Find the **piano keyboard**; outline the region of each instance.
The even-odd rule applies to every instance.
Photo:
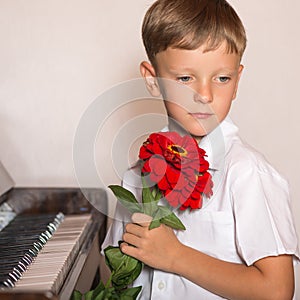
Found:
[[[79,250],[80,245],[85,235],[85,231],[91,221],[91,215],[69,215],[65,216],[58,214],[52,222],[47,220],[46,230],[42,230],[43,234],[37,235],[34,230],[34,219],[32,222],[26,219],[26,230],[24,226],[22,234],[18,233],[22,241],[23,245],[27,246],[26,255],[20,250],[14,251],[14,258],[9,257],[9,244],[5,245],[1,238],[1,234],[9,235],[9,231],[3,230],[0,234],[0,258],[1,264],[0,271],[0,275],[2,279],[2,286],[10,287],[17,291],[21,290],[50,291],[55,294],[58,293],[75,257]],[[30,230],[28,228],[29,223],[33,228],[34,237],[39,236],[42,238],[28,251],[29,239],[23,234]],[[19,261],[18,265],[13,267],[13,271],[11,271],[8,279],[3,280],[5,275],[1,274],[13,266],[12,261]],[[7,259],[7,268],[5,262],[1,255],[1,250]],[[45,215],[41,218],[45,219]],[[20,257],[22,257],[20,265]]]

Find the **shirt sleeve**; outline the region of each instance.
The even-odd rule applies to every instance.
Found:
[[[256,261],[265,257],[286,254],[295,255],[295,260],[299,260],[299,254],[297,236],[292,215],[288,184],[272,167],[262,168],[250,164],[246,168],[239,169],[239,176],[232,186],[231,192],[233,201],[233,208],[236,225],[236,243],[239,254],[247,265],[251,265]]]

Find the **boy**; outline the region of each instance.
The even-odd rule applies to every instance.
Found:
[[[206,150],[214,185],[213,197],[204,200],[203,208],[191,212],[187,211],[178,215],[188,230],[175,232],[165,224],[153,230],[148,230],[148,222],[142,222],[143,216],[136,214],[132,216],[133,223],[125,225],[115,220],[108,234],[104,247],[109,244],[117,244],[118,240],[123,239],[121,246],[123,252],[144,262],[146,266],[134,285],[143,285],[141,299],[261,299],[293,299],[294,282],[293,261],[299,259],[296,235],[291,215],[287,183],[259,154],[239,139],[237,129],[227,117],[232,102],[236,95],[239,81],[243,68],[240,63],[246,44],[246,37],[243,25],[232,7],[224,0],[158,0],[150,8],[146,14],[143,25],[143,40],[150,62],[142,62],[140,68],[148,89],[153,96],[163,95],[169,119],[168,130],[182,132],[186,131],[198,140],[200,147]],[[128,172],[124,178],[124,186],[135,192],[139,183],[136,176]],[[116,220],[123,219],[126,212],[117,207]]]

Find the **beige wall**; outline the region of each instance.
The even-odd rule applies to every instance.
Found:
[[[0,48],[0,159],[9,171],[18,186],[72,186],[77,184],[73,169],[72,152],[73,139],[79,121],[85,109],[102,93],[114,85],[139,76],[138,63],[145,58],[139,34],[142,15],[152,1],[148,0],[113,1],[93,0],[86,1],[80,0],[0,0],[0,33],[2,46]],[[298,156],[300,144],[299,135],[299,118],[300,104],[298,92],[300,42],[298,38],[299,34],[300,2],[296,0],[261,1],[257,0],[247,1],[230,0],[244,21],[248,34],[249,44],[243,61],[245,68],[237,100],[233,108],[232,117],[240,127],[242,136],[265,155],[290,182],[292,199],[298,231],[300,233],[300,197],[299,180],[300,160]],[[117,114],[111,127],[112,131],[122,124],[122,119]],[[107,180],[118,181],[116,174],[110,174]],[[109,151],[105,156],[109,162]]]

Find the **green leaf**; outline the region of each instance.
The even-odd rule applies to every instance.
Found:
[[[107,294],[105,290],[101,291],[99,294],[95,295],[95,297],[91,300],[104,300],[108,298],[105,298],[106,295]]]
[[[158,206],[158,209],[156,214],[154,218],[154,222],[156,220],[160,220],[160,223],[162,223],[171,227],[174,229],[184,230],[186,229],[182,222],[180,220],[168,207],[162,206]]]
[[[158,220],[160,220],[169,215],[173,213],[172,212],[168,207],[159,205],[157,206],[157,210],[153,218],[153,221]]]
[[[143,263],[136,259],[132,257],[122,253],[119,247],[108,246],[104,251],[105,255],[105,260],[107,264],[112,272],[112,284],[118,289],[124,288],[130,284],[138,277],[141,272],[143,267]]]
[[[159,227],[161,224],[161,223],[160,219],[153,219],[150,224],[149,226],[149,230]]]
[[[160,221],[166,225],[175,229],[181,230],[185,230],[186,229],[185,227],[178,217],[172,212],[171,214],[161,219]]]
[[[131,192],[124,188],[118,185],[111,185],[107,187],[109,187],[117,198],[121,203],[124,206],[131,212],[133,213],[138,212],[143,212],[141,207],[140,205],[133,194]]]
[[[100,294],[104,289],[105,291],[105,286],[103,282],[101,280],[100,282],[92,292],[92,299],[95,299],[98,294]]]
[[[142,288],[142,286],[138,286],[140,287],[135,287],[129,288],[125,290],[120,293],[120,299],[123,300],[135,300],[140,292]]]
[[[76,290],[74,290],[72,294],[71,300],[81,300],[82,299],[82,295],[81,292],[80,292]]]
[[[143,267],[143,263],[129,256],[126,256],[124,265],[117,270],[113,275],[112,279],[112,283],[117,289],[121,289],[127,286],[133,282],[139,275],[141,272]]]
[[[116,299],[114,300],[119,300],[119,298],[114,288],[112,287],[108,288],[106,288],[93,298],[91,299],[94,300],[111,300]]]
[[[120,298],[118,299],[123,300],[133,300],[133,298],[129,296],[125,295],[124,296],[120,296]]]
[[[104,249],[105,259],[106,264],[107,264],[111,271],[112,272],[118,269],[123,262],[125,254],[122,253],[119,247],[113,246],[108,246],[108,247]]]
[[[89,291],[85,293],[84,296],[84,300],[92,300],[93,298],[93,291]]]
[[[144,213],[152,217],[154,217],[155,214],[157,210],[157,205],[160,198],[158,199],[154,198],[157,194],[157,188],[155,187],[151,188],[147,185],[146,180],[144,176],[142,176],[142,182],[143,186],[142,193],[143,213]]]

